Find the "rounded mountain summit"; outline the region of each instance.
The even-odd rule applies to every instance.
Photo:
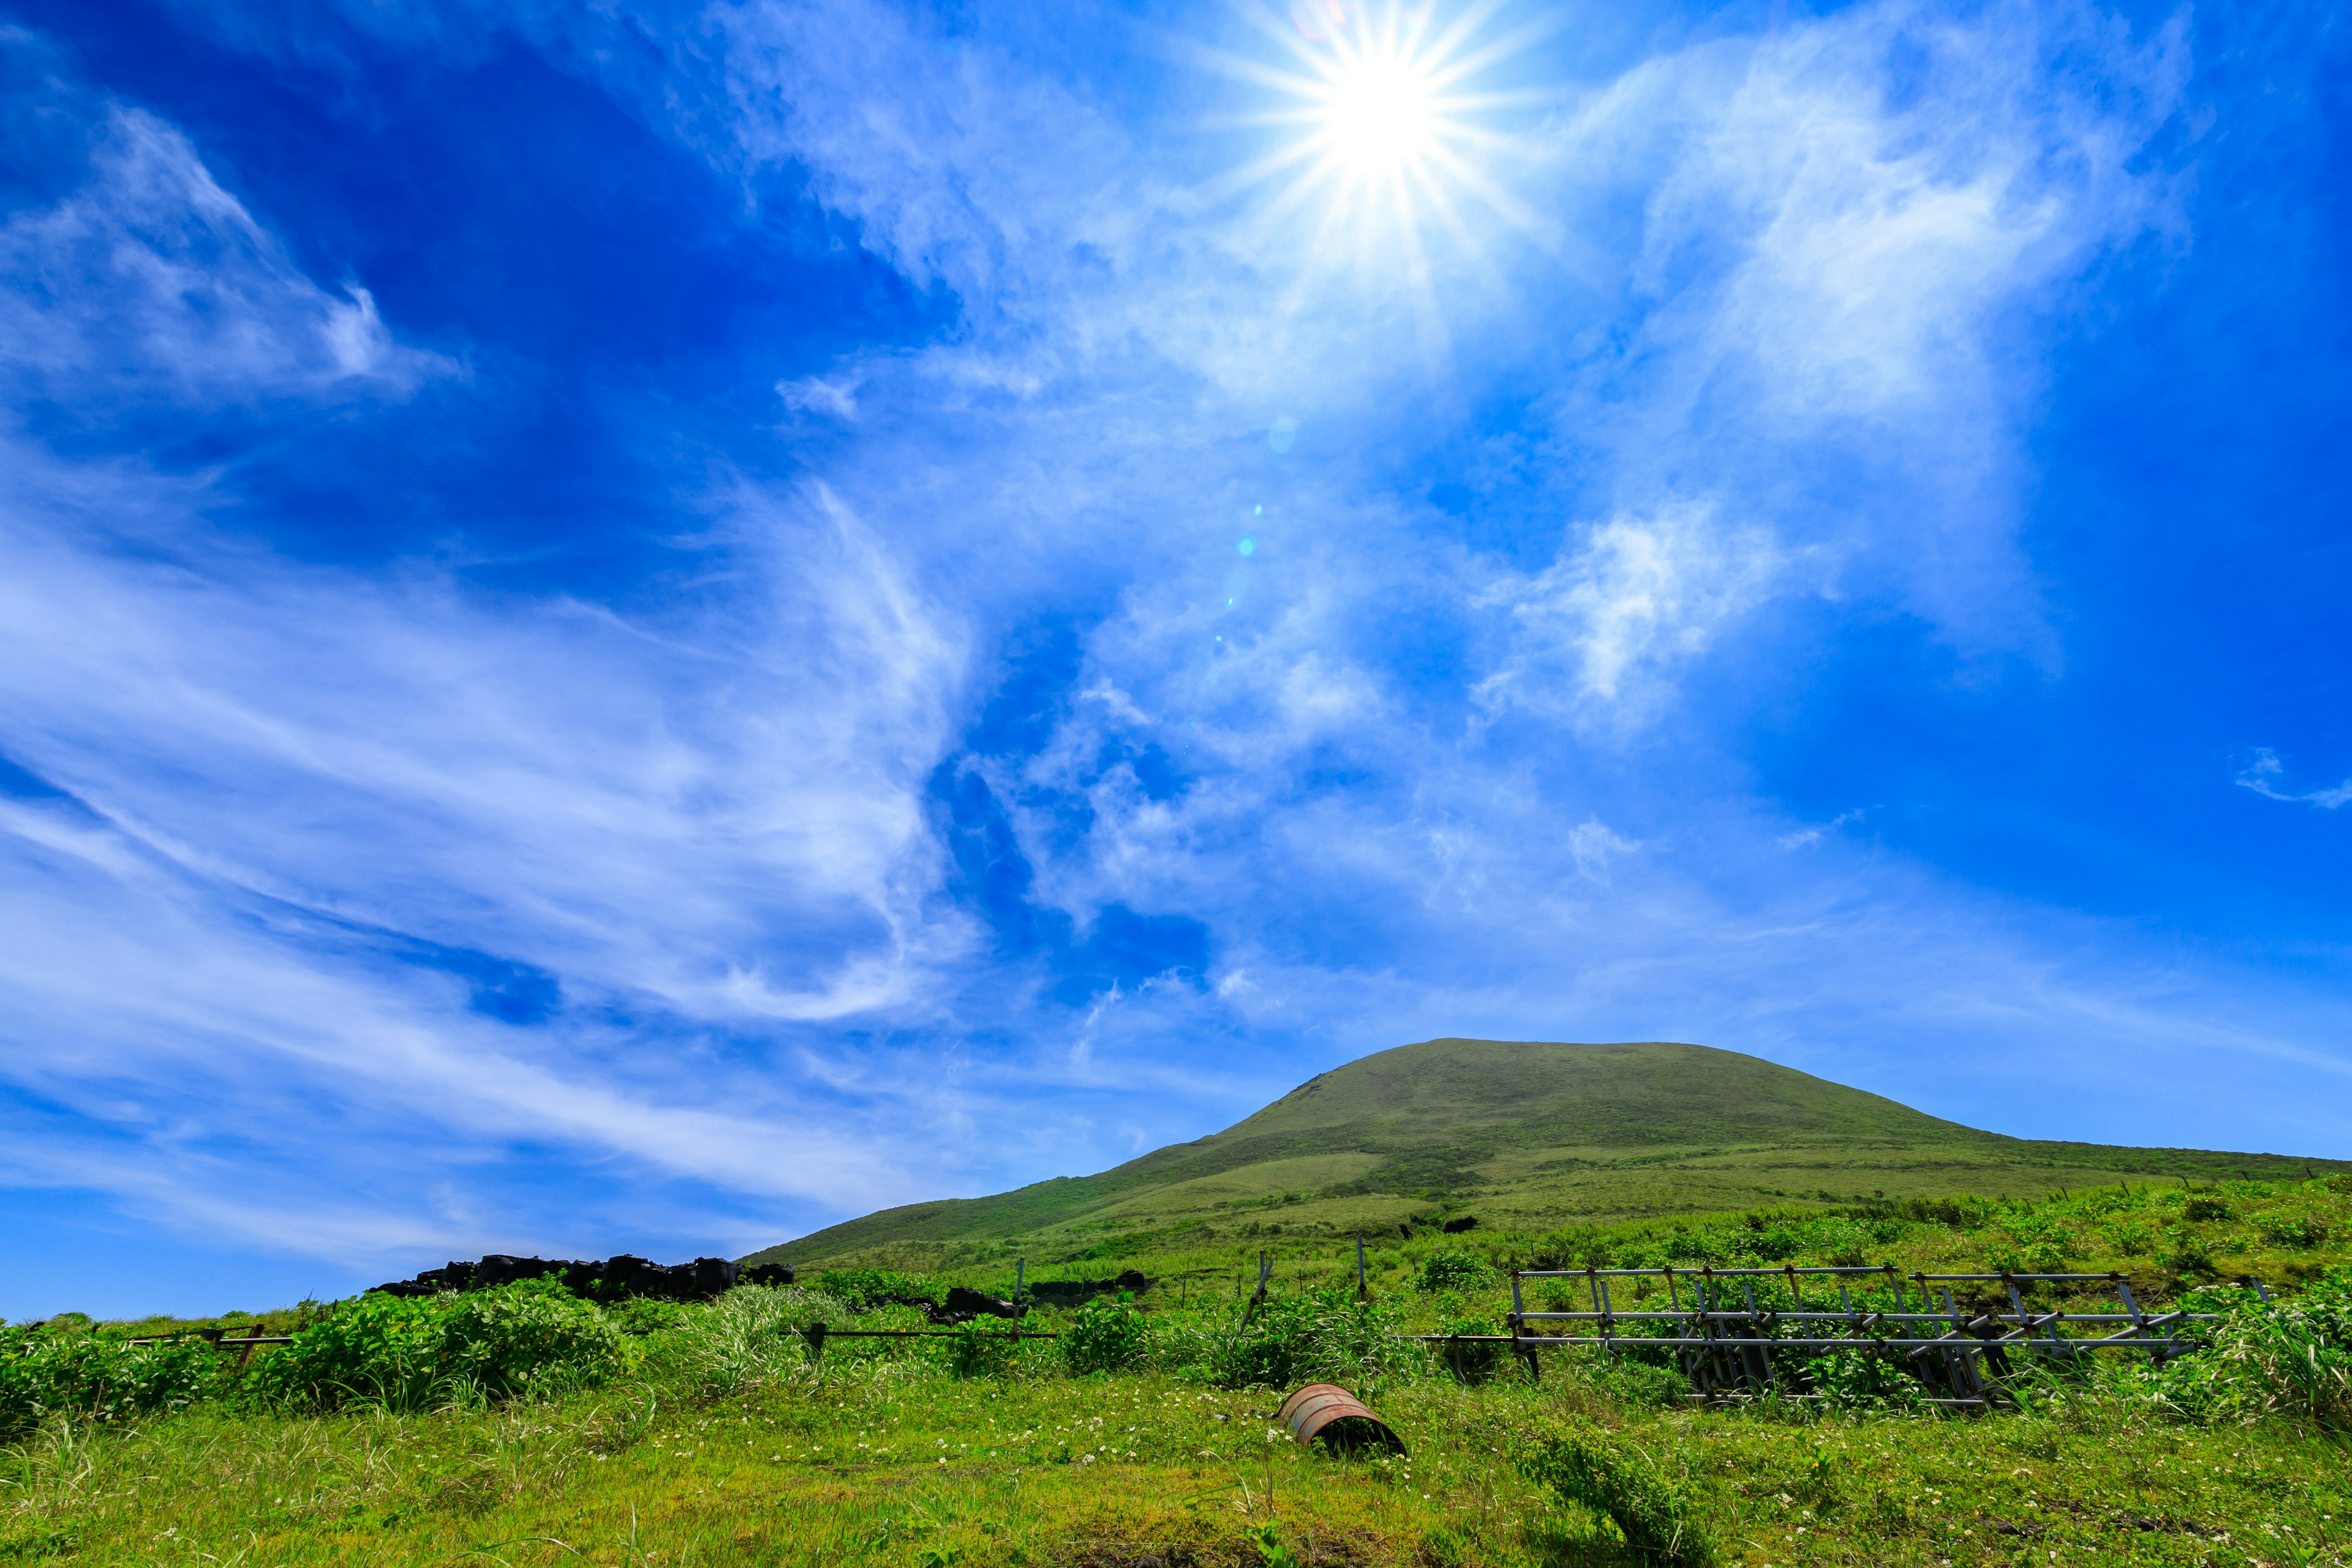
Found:
[[[1016,1250],[1037,1261],[1126,1258],[1244,1237],[1389,1235],[1450,1219],[1522,1232],[1638,1216],[1950,1194],[2013,1195],[2133,1180],[2295,1175],[2352,1164],[2276,1156],[2011,1139],[1927,1115],[1893,1100],[1736,1052],[1672,1042],[1586,1044],[1443,1038],[1382,1051],[1321,1074],[1231,1128],[1194,1142],[1165,1147],[1097,1175],[1050,1180],[997,1195],[905,1205],[815,1232],[744,1259],[800,1263],[860,1260],[912,1268]]]

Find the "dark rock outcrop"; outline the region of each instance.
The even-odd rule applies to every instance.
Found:
[[[1129,1269],[1112,1279],[1039,1281],[1027,1286],[1024,1293],[1042,1304],[1061,1307],[1076,1306],[1096,1296],[1122,1291],[1139,1295],[1150,1288],[1150,1280],[1139,1270]]]
[[[417,1297],[492,1288],[521,1279],[555,1278],[574,1293],[604,1300],[634,1297],[680,1301],[709,1300],[739,1283],[789,1286],[795,1277],[789,1264],[764,1264],[745,1270],[725,1258],[703,1258],[683,1265],[659,1265],[629,1254],[599,1260],[556,1260],[492,1254],[478,1261],[453,1261],[440,1268],[425,1270],[410,1280],[390,1282],[374,1289],[395,1297]]]
[[[982,1315],[1010,1319],[1015,1315],[1015,1308],[1010,1301],[993,1298],[965,1286],[954,1286],[948,1290],[945,1300],[933,1313],[934,1321],[949,1324],[970,1322]]]

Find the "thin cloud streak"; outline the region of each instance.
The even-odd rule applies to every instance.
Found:
[[[2352,801],[2352,778],[2336,786],[2299,794],[2279,790],[2274,781],[2284,776],[2285,766],[2274,752],[2268,748],[2256,748],[2253,761],[2234,779],[2236,784],[2267,798],[2288,803],[2311,805],[2324,810],[2334,810]]]

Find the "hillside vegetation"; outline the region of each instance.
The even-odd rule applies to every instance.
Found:
[[[744,1262],[876,1262],[929,1268],[982,1267],[1019,1255],[1043,1264],[1136,1259],[1181,1268],[1240,1242],[1361,1236],[1382,1247],[1448,1220],[1474,1219],[1481,1232],[1532,1237],[1570,1226],[1744,1210],[1766,1204],[1799,1208],[1951,1196],[2020,1197],[2116,1184],[2302,1177],[2352,1170],[2352,1163],[2274,1155],[2125,1147],[2013,1139],[1933,1118],[1895,1101],[1738,1053],[1676,1043],[1578,1044],[1440,1039],[1383,1051],[1321,1075],[1222,1133],[1156,1151],[1098,1175],[1051,1180],[997,1195],[894,1207],[755,1253]]]

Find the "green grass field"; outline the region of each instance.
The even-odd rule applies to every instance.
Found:
[[[1694,1411],[1631,1404],[1572,1368],[1535,1387],[1515,1380],[1465,1389],[1431,1382],[1391,1389],[1380,1405],[1412,1444],[1409,1460],[1326,1459],[1268,1436],[1269,1395],[1207,1390],[1159,1376],[956,1378],[937,1367],[877,1361],[812,1379],[694,1401],[630,1392],[499,1412],[239,1418],[199,1412],[111,1432],[57,1428],[6,1458],[0,1561],[201,1564],[1631,1564],[1640,1561],[1611,1524],[1535,1487],[1505,1457],[1514,1436],[1565,1415],[1597,1418],[1616,1441],[1664,1457],[1725,1562],[1757,1564],[2330,1564],[2347,1562],[2352,1454],[2293,1423],[2202,1427],[2091,1400],[2021,1417],[1811,1417],[1794,1410]]]
[[[848,1311],[839,1295],[964,1282],[840,1272],[793,1290],[738,1289],[710,1306],[599,1308],[543,1289],[359,1309],[308,1307],[271,1316],[306,1342],[342,1331],[343,1355],[417,1371],[415,1331],[465,1318],[473,1360],[383,1398],[289,1399],[263,1350],[242,1382],[224,1374],[140,1412],[126,1394],[87,1395],[39,1414],[0,1455],[0,1563],[834,1563],[1013,1565],[1631,1564],[1646,1561],[1615,1513],[1533,1479],[1528,1455],[1572,1439],[1627,1468],[1689,1528],[1702,1561],[1749,1564],[2342,1564],[2352,1561],[2352,1178],[2159,1187],[2116,1185],[2042,1200],[1935,1200],[1621,1222],[1523,1237],[1417,1237],[1382,1255],[1370,1306],[1351,1307],[1352,1249],[1292,1236],[1272,1303],[1244,1328],[1222,1264],[1152,1288],[1140,1305],[1033,1318],[1072,1340],[1006,1342],[1000,1324],[926,1341],[832,1341],[815,1361],[795,1325],[916,1326],[908,1307]],[[2086,1379],[2021,1379],[2013,1408],[1982,1417],[1938,1414],[1899,1389],[1695,1408],[1671,1370],[1570,1351],[1546,1352],[1540,1382],[1499,1354],[1481,1381],[1457,1385],[1442,1352],[1379,1336],[1497,1324],[1508,1289],[1495,1262],[1839,1258],[1858,1247],[1906,1268],[1982,1262],[2126,1264],[2151,1292],[2237,1299],[2243,1326],[2303,1309],[2263,1309],[2209,1282],[2251,1270],[2340,1303],[2285,1341],[2240,1336],[2159,1370],[2117,1356]],[[1407,1457],[1340,1458],[1302,1451],[1267,1423],[1283,1390],[1319,1374],[1356,1386],[1406,1439]],[[121,1348],[129,1325],[11,1330],[24,1368],[59,1350]],[[1126,1370],[1080,1373],[1068,1356],[1106,1322],[1133,1330]],[[530,1378],[530,1356],[594,1356],[594,1379]],[[221,1363],[219,1352],[185,1343],[135,1354]]]

